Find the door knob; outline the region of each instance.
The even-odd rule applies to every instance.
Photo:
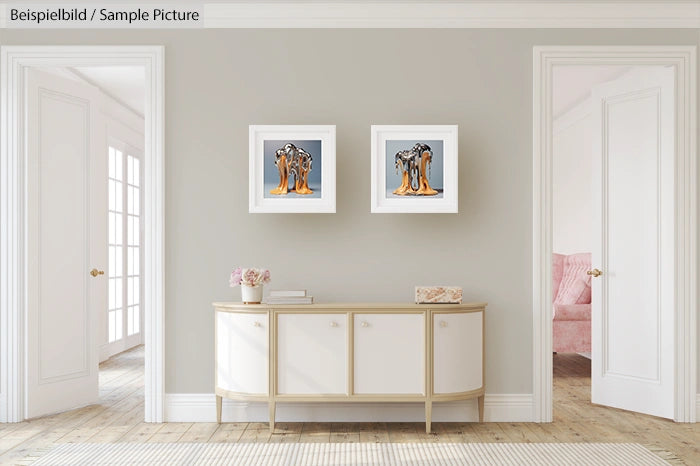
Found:
[[[101,270],[99,270],[95,268],[94,268],[90,271],[90,275],[94,276],[92,277],[96,277],[99,275],[104,275],[105,272]]]
[[[595,277],[597,277],[603,274],[604,273],[600,270],[596,268],[592,269],[594,270],[589,270],[586,272],[588,276],[589,275]]]

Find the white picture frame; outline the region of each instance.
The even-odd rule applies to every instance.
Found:
[[[458,213],[458,125],[371,125],[371,213]],[[396,149],[410,150],[414,143],[432,144],[430,172],[434,165],[440,165],[438,176],[426,175],[426,180],[436,186],[429,192],[438,191],[438,194],[415,194],[419,191],[411,191],[407,194],[394,194],[403,184],[389,170],[396,170],[397,177],[403,169],[395,165]]]
[[[249,213],[336,213],[336,125],[249,125]],[[286,144],[293,144],[313,155],[311,169],[306,176],[311,181],[309,193],[297,194],[294,188],[294,176],[290,174],[288,182],[292,182],[286,193],[272,194],[269,188],[276,183],[282,186],[282,175],[275,163],[274,151],[284,148]]]

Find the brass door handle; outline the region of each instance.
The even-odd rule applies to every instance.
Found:
[[[104,275],[105,272],[101,270],[99,270],[95,268],[94,268],[90,271],[90,275],[94,276],[92,277],[96,277],[99,275]]]
[[[597,277],[603,274],[604,273],[600,270],[596,268],[592,269],[594,270],[589,270],[586,272],[588,276],[589,275],[595,277]]]

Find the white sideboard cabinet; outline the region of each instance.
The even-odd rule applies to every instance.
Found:
[[[425,404],[426,432],[431,432],[432,402],[478,398],[479,421],[483,421],[484,380],[484,321],[485,303],[447,304],[438,305],[341,303],[304,305],[246,305],[238,303],[215,303],[215,391],[217,399],[217,421],[221,422],[222,398],[267,402],[269,407],[270,429],[274,429],[276,404],[286,402],[421,402]]]

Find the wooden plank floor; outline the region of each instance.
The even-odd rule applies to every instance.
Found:
[[[575,354],[558,354],[554,356],[554,422],[547,424],[523,423],[433,423],[434,434],[426,435],[422,423],[277,423],[275,432],[270,434],[267,423],[178,423],[148,424],[143,422],[143,346],[113,357],[102,364],[100,374],[100,404],[16,424],[0,424],[0,464],[27,464],[56,444],[71,442],[634,442],[670,451],[688,465],[700,465],[700,424],[681,424],[645,415],[592,405],[590,401],[590,360]]]

